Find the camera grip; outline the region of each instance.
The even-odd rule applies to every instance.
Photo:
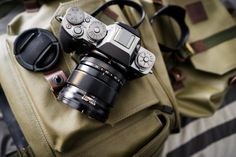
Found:
[[[71,35],[67,33],[65,29],[62,27],[60,27],[59,41],[61,45],[62,50],[67,53],[72,53],[70,52],[76,51],[76,50],[81,48],[81,44],[79,43],[82,43],[72,37]]]

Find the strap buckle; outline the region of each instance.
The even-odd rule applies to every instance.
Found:
[[[187,59],[194,55],[195,53],[194,49],[193,48],[188,42],[185,42],[182,48],[175,53],[175,55],[176,59],[180,62],[185,62],[186,60]]]
[[[230,78],[228,82],[229,87],[230,86],[236,84],[236,76],[234,76]]]
[[[191,43],[187,42],[184,44],[184,47],[187,51],[189,55],[190,56],[194,55],[196,53],[193,48],[190,44]]]

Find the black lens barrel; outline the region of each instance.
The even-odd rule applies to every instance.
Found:
[[[86,56],[82,59],[80,63],[72,73],[66,82],[68,83],[59,94],[58,99],[89,116],[102,122],[106,121],[108,117],[110,109],[117,94],[117,93],[125,81],[123,74],[104,61],[100,59]]]

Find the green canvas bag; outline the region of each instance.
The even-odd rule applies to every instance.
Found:
[[[139,29],[142,36],[143,46],[155,54],[157,59],[153,69],[153,74],[128,82],[120,91],[114,106],[106,123],[101,123],[95,120],[88,118],[76,110],[71,108],[56,100],[49,88],[48,84],[44,78],[43,73],[34,73],[26,70],[18,64],[13,53],[13,43],[17,36],[25,30],[36,27],[46,29],[53,32],[57,38],[60,25],[54,17],[65,13],[66,9],[72,6],[80,6],[84,11],[91,12],[106,1],[100,0],[88,0],[86,1],[79,0],[67,2],[59,3],[59,1],[49,1],[42,5],[39,11],[31,13],[24,12],[16,16],[8,25],[8,34],[0,36],[0,81],[14,115],[29,145],[23,149],[19,150],[18,154],[14,154],[14,156],[59,157],[95,157],[135,156],[146,157],[155,155],[159,153],[165,140],[171,131],[176,131],[179,127],[179,122],[178,111],[176,108],[176,101],[159,47],[156,43],[157,41],[147,16]],[[113,6],[109,9],[118,15],[116,21],[129,22],[135,22],[137,16],[132,9],[126,8],[124,12],[117,6]],[[69,75],[75,67],[75,62],[73,62],[70,55],[62,53],[60,57],[59,68]],[[106,25],[115,21],[108,16],[104,14],[98,16]]]
[[[236,24],[234,20],[220,1],[216,0],[209,1],[199,0],[166,0],[161,4],[167,5],[165,4],[177,5],[186,9],[186,16],[185,20],[190,30],[190,35],[188,41],[188,46],[184,48],[188,58],[184,61],[178,58],[179,62],[174,66],[174,70],[173,88],[179,88],[175,91],[179,112],[187,116],[194,117],[204,117],[212,115],[221,104],[225,94],[230,86],[230,82],[233,83],[232,78],[233,80],[236,73],[236,64],[235,59],[236,55],[235,51],[236,47]],[[159,42],[173,45],[177,40],[180,35],[179,27],[176,22],[167,17],[162,17],[162,19],[154,20],[153,29]],[[149,7],[148,12],[150,16],[154,14],[155,10],[154,5],[151,9],[151,3],[146,1],[144,6]],[[161,6],[157,4],[156,8]]]

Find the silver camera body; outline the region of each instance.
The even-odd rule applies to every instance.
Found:
[[[80,111],[90,117],[102,122],[106,121],[109,115],[110,110],[113,106],[113,103],[120,88],[125,84],[126,80],[134,79],[150,73],[156,58],[152,53],[140,45],[141,40],[140,39],[139,32],[131,27],[122,23],[117,23],[109,25],[108,26],[80,9],[79,7],[72,7],[68,9],[63,17],[57,18],[61,21],[60,38],[60,42],[64,51],[68,53],[75,51],[80,56],[78,60],[77,59],[78,64],[68,78],[66,86],[61,90],[58,96],[58,100]]]
[[[108,26],[103,23],[82,10],[78,7],[72,7],[67,9],[66,13],[61,19],[62,28],[68,33],[75,42],[78,41],[82,42],[83,47],[87,47],[84,49],[94,49],[98,51],[102,55],[104,55],[109,58],[113,61],[135,72],[139,77],[152,72],[151,70],[154,64],[156,59],[155,55],[140,45],[141,39],[140,39],[138,31],[129,26],[122,23],[117,23],[109,25]]]

